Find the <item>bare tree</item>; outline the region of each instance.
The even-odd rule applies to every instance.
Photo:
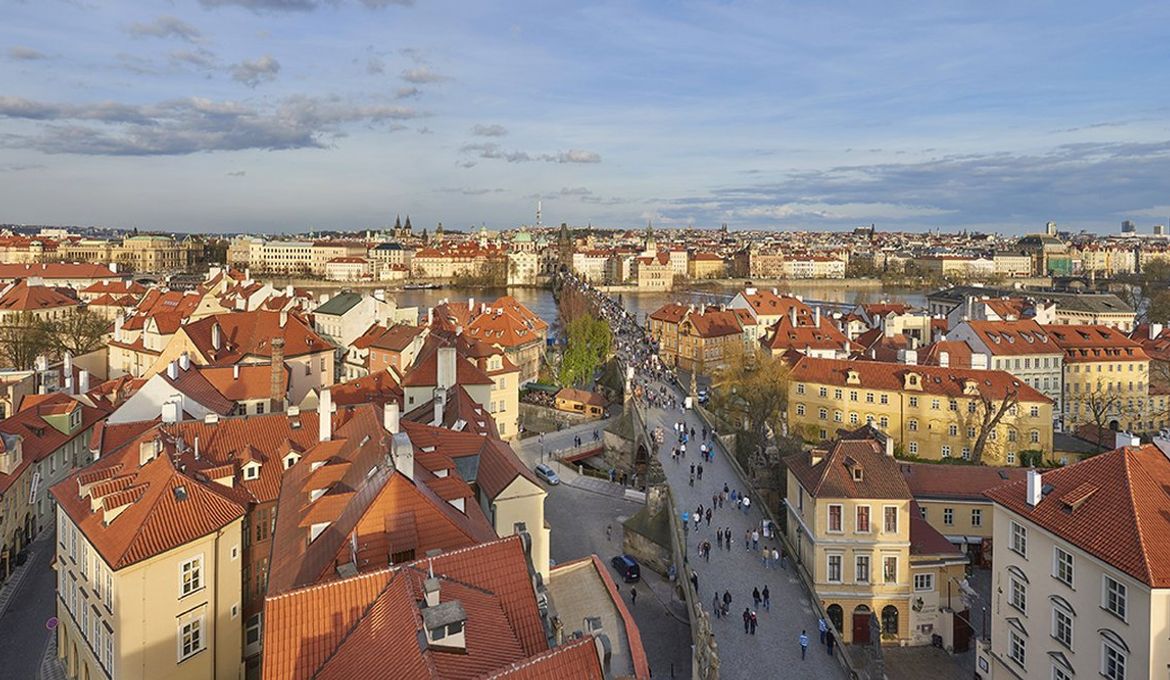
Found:
[[[100,348],[103,344],[106,335],[110,332],[111,324],[105,318],[86,309],[76,308],[61,318],[47,323],[47,329],[54,348],[58,353],[68,352],[75,356],[86,354]]]
[[[1130,401],[1118,390],[1107,389],[1099,382],[1094,389],[1077,394],[1071,399],[1075,424],[1080,425],[1093,425],[1095,442],[1099,448],[1111,447],[1112,442],[1106,440],[1106,433],[1113,429],[1110,425],[1115,421],[1120,425],[1127,417],[1131,418],[1136,415]]]
[[[33,367],[36,357],[49,351],[53,345],[53,340],[44,322],[31,312],[24,311],[9,317],[6,322],[0,326],[0,355],[6,364],[16,369],[25,370]]]
[[[1017,388],[1008,389],[999,403],[983,392],[979,393],[973,424],[976,430],[976,436],[971,453],[971,460],[976,464],[982,464],[983,455],[989,439],[1004,417],[1010,412],[1017,412],[1019,403]]]

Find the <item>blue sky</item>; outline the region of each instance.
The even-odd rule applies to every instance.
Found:
[[[875,222],[883,229],[989,229],[1014,233],[1034,231],[1049,218],[1075,229],[1114,232],[1122,219],[1134,219],[1145,231],[1170,217],[1170,70],[1170,2],[612,2],[388,0],[7,1],[0,27],[0,222],[94,224],[200,232],[246,233],[381,226],[408,212],[416,225],[507,227],[532,220],[537,198],[543,201],[545,221],[631,227],[643,224],[834,229]]]

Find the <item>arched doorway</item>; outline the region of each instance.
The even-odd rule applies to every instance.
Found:
[[[869,623],[871,614],[870,608],[865,605],[859,605],[853,610],[852,619],[852,644],[870,644],[871,640]]]
[[[1120,425],[1118,420],[1111,420],[1108,426],[1110,430],[1116,432],[1120,430]]]
[[[896,606],[888,605],[882,609],[881,619],[882,629],[882,635],[884,639],[896,639],[899,633],[899,612]]]
[[[838,634],[840,634],[843,630],[843,610],[841,606],[837,604],[833,604],[828,607],[826,611],[829,618]]]

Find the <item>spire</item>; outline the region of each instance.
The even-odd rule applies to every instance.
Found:
[[[407,215],[404,227],[407,232],[410,232],[412,229],[411,220],[409,215]]]
[[[401,224],[401,220],[400,215],[396,215],[396,220],[394,226],[395,230],[400,230],[402,226]]]

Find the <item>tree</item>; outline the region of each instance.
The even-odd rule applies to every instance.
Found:
[[[1141,272],[1114,277],[1116,281],[1123,284],[1120,297],[1135,310],[1138,320],[1159,323],[1170,323],[1170,293],[1167,289],[1170,284],[1170,260],[1156,259],[1143,264]]]
[[[1098,448],[1112,448],[1113,441],[1106,439],[1106,434],[1115,429],[1109,426],[1115,421],[1119,424],[1127,417],[1131,418],[1135,415],[1130,405],[1119,390],[1108,389],[1099,382],[1091,389],[1080,393],[1070,400],[1076,424],[1094,426],[1094,438]]]
[[[607,323],[600,319],[587,316],[582,316],[569,323],[567,330],[567,345],[561,362],[558,379],[563,386],[588,385],[592,383],[593,377],[596,371],[608,357],[612,343],[612,332]]]
[[[788,395],[789,366],[782,358],[773,356],[756,347],[749,348],[737,343],[727,346],[724,365],[713,373],[712,404],[719,416],[734,426],[742,425],[760,446],[765,446],[770,436],[778,436],[784,431],[783,427]]]
[[[20,312],[8,318],[7,322],[0,327],[0,354],[5,364],[20,370],[31,369],[35,363],[36,357],[45,353],[53,347],[53,340],[44,322],[31,312]]]
[[[87,309],[76,308],[61,318],[50,322],[45,326],[51,342],[57,353],[68,352],[75,356],[86,354],[100,348],[110,328],[110,322],[103,317]]]
[[[1009,413],[1017,413],[1019,402],[1017,389],[1009,388],[998,403],[988,395],[980,391],[977,397],[975,412],[969,420],[968,425],[973,426],[976,431],[976,436],[971,453],[971,459],[974,464],[981,464],[988,441],[1004,417]]]

